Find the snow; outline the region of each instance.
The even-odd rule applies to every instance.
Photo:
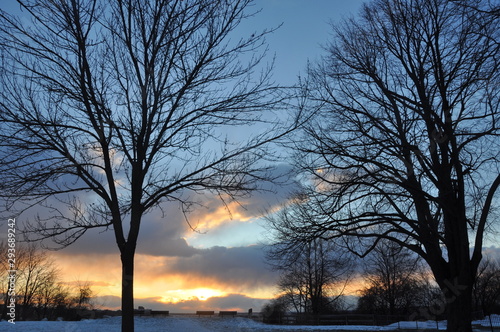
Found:
[[[163,318],[141,317],[135,317],[135,330],[139,332],[156,332],[160,331],[169,332],[194,331],[201,332],[241,332],[260,331],[264,332],[279,331],[335,331],[348,329],[354,331],[387,331],[394,330],[398,327],[388,327],[344,326],[335,327],[329,326],[285,326],[269,325],[246,318],[239,317],[233,318],[207,317],[188,317],[172,316]],[[73,332],[99,332],[103,331],[116,332],[120,331],[121,317],[113,317],[95,320],[86,320],[78,322],[45,321],[39,322],[18,322],[14,325],[5,321],[0,322],[0,330],[5,331],[19,331],[46,332],[50,331]]]
[[[491,325],[494,327],[500,327],[500,315],[493,315],[486,317],[482,320],[476,321],[473,323],[479,326],[486,327],[490,327]]]
[[[444,321],[438,321],[440,322],[432,321],[405,321],[407,322],[403,322],[395,323],[388,326],[390,327],[394,327],[402,329],[412,329],[423,330],[427,329],[436,330],[436,329],[441,330],[446,330],[446,322]]]
[[[373,326],[289,326],[269,325],[243,317],[228,318],[214,317],[179,316],[174,315],[167,317],[158,318],[148,317],[135,317],[135,331],[140,332],[181,332],[185,331],[210,332],[249,332],[258,331],[263,332],[296,331],[306,332],[335,331],[395,331],[399,329],[436,329],[436,321],[420,322],[398,322],[385,327]],[[56,321],[20,321],[13,324],[6,321],[0,321],[0,331],[9,331],[53,332],[100,332],[104,331],[115,332],[120,332],[121,324],[121,317],[112,317],[103,319],[89,320],[83,320],[78,322]],[[488,326],[490,321],[488,317],[483,320],[474,322],[475,325]],[[446,330],[446,322],[438,322],[440,330]],[[500,322],[500,317],[494,317],[493,321]]]

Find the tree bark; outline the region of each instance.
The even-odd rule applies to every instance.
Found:
[[[444,290],[443,290],[446,295],[447,308],[447,332],[472,332],[472,327],[471,323],[472,319],[472,287],[453,282],[454,283],[448,283]]]
[[[122,270],[122,293],[121,297],[122,317],[122,332],[134,332],[134,299],[133,290],[134,268],[134,258],[135,252],[127,247],[122,250],[121,254]]]

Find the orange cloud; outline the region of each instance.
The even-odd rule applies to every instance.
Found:
[[[229,201],[225,204],[220,200],[215,197],[208,202],[204,203],[205,206],[189,214],[188,218],[192,227],[198,231],[202,232],[219,227],[225,223],[236,222],[246,222],[255,216],[245,208],[244,202]]]
[[[119,295],[121,291],[121,266],[118,255],[111,254],[105,255],[92,254],[88,255],[80,254],[72,254],[68,255],[61,252],[57,252],[53,254],[55,263],[61,272],[61,279],[66,282],[71,284],[75,284],[88,282],[93,290],[94,294],[105,295]]]
[[[155,298],[155,302],[174,304],[189,301],[206,301],[214,297],[222,298],[232,294],[238,294],[250,298],[262,298],[267,299],[273,297],[275,293],[274,285],[258,271],[253,271],[259,268],[258,258],[255,254],[257,248],[215,248],[211,250],[199,250],[200,254],[189,257],[166,257],[137,254],[135,260],[135,267],[134,290],[136,298]],[[114,254],[102,255],[93,254],[85,255],[65,254],[58,252],[53,255],[61,271],[61,277],[69,283],[88,282],[91,286],[94,293],[101,297],[121,295],[121,264],[118,256]],[[253,256],[257,262],[249,261]],[[110,306],[104,302],[100,305]]]

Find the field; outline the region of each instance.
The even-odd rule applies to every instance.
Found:
[[[284,326],[268,325],[246,318],[241,317],[231,318],[185,316],[172,315],[167,317],[158,318],[154,317],[136,317],[135,323],[137,332],[211,332],[252,332],[257,331],[264,332],[297,331],[295,332],[354,331],[418,331],[436,331],[436,322],[402,322],[383,327],[373,326]],[[111,317],[102,319],[90,320],[84,320],[77,322],[52,321],[24,322],[9,323],[5,321],[0,322],[0,331],[57,332],[120,332],[121,317]],[[489,319],[482,321],[475,322],[478,331],[491,331],[491,328],[479,328],[479,326],[489,326]],[[446,326],[445,322],[439,322],[438,326],[439,330],[445,330]],[[497,327],[494,331],[500,331]]]

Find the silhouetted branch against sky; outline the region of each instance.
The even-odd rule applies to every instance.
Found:
[[[8,207],[19,207],[22,201],[46,203],[50,218],[39,218],[37,223],[31,223],[27,231],[40,238],[58,236],[61,244],[66,245],[76,241],[88,228],[107,227],[112,229],[124,263],[124,297],[130,298],[134,255],[142,216],[162,202],[175,200],[187,205],[198,192],[208,191],[231,200],[257,189],[256,183],[268,179],[266,161],[272,161],[268,145],[293,130],[297,125],[282,114],[287,96],[286,91],[272,82],[271,67],[263,64],[264,38],[271,31],[262,31],[236,38],[230,33],[250,15],[246,10],[251,0],[231,1],[107,1],[87,0],[83,1],[19,1],[32,21],[20,20],[4,12],[0,13],[0,44],[2,55],[1,91],[2,197],[11,203]],[[80,193],[92,193],[94,201],[78,200]],[[66,211],[51,205],[49,199],[65,203]],[[230,133],[241,127],[238,137]]]
[[[333,26],[333,38],[322,61],[311,66],[308,80],[304,81],[304,91],[308,97],[308,109],[316,116],[304,130],[304,140],[298,143],[297,167],[309,176],[310,205],[314,206],[318,217],[291,224],[296,234],[302,230],[304,237],[349,237],[365,247],[351,246],[360,256],[371,250],[382,239],[389,239],[414,251],[426,260],[444,292],[451,292],[446,283],[455,278],[467,288],[449,305],[449,331],[470,331],[469,310],[463,310],[469,303],[474,276],[480,261],[485,229],[493,223],[500,182],[499,110],[499,20],[493,18],[488,3],[467,0],[468,7],[458,2],[421,0],[378,0],[365,5],[359,16]]]
[[[262,159],[268,158],[266,145],[293,128],[275,122],[285,95],[280,88],[272,84],[269,67],[261,66],[262,57],[255,51],[262,50],[263,38],[269,31],[229,40],[230,33],[246,15],[247,0],[230,3],[175,1],[102,3],[98,1],[74,2],[25,2],[24,9],[37,19],[27,25],[5,14],[2,21],[3,35],[3,135],[7,183],[13,188],[9,198],[41,198],[56,195],[70,199],[74,192],[91,191],[108,206],[118,203],[121,211],[128,214],[134,185],[141,186],[141,203],[146,211],[164,199],[185,199],[174,196],[176,192],[211,190],[242,194],[253,189],[251,178],[262,180],[264,176]],[[84,215],[100,215],[104,226],[108,219],[102,205],[86,205]],[[244,130],[244,136],[231,134],[238,126]]]

